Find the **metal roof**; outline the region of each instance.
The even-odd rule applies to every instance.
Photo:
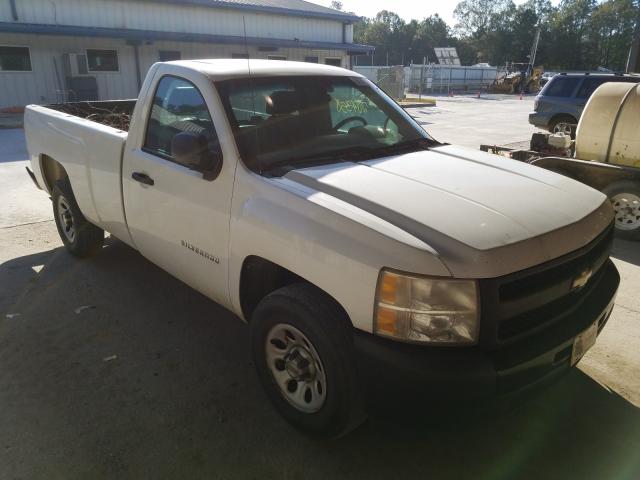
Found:
[[[352,23],[362,19],[358,16],[326,7],[302,0],[136,0],[139,1],[151,1],[159,3],[205,6],[217,8],[221,8],[259,12],[264,13],[281,14],[306,17],[322,18]]]
[[[0,22],[0,32],[71,36],[82,37],[117,38],[121,39],[142,41],[151,40],[165,40],[222,44],[233,44],[242,45],[247,44],[257,46],[292,48],[302,48],[326,50],[341,50],[351,52],[355,54],[369,52],[376,49],[372,46],[349,43],[340,43],[313,41],[307,41],[254,37],[247,37],[226,35],[174,32],[128,29],[122,29],[99,27],[89,27],[66,25],[53,25]]]

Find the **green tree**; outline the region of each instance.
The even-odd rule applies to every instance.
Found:
[[[458,22],[453,30],[437,15],[406,22],[394,12],[383,10],[373,17],[356,24],[354,30],[355,42],[376,46],[375,57],[359,63],[390,64],[407,64],[413,61],[419,64],[425,56],[431,61],[435,61],[434,47],[456,47],[462,63],[467,65],[482,61],[501,66],[506,62],[528,62],[536,31],[540,30],[540,39],[535,64],[545,66],[547,70],[572,70],[593,69],[601,66],[621,71],[625,66],[634,31],[640,19],[640,0],[562,0],[556,8],[547,0],[529,0],[516,6],[512,0],[461,0],[454,12]]]
[[[450,30],[446,23],[437,13],[424,19],[420,23],[416,23],[415,33],[411,43],[411,57],[417,63],[421,63],[424,56],[431,61],[435,61],[435,55],[434,48],[451,46],[452,39]]]
[[[486,32],[498,16],[506,10],[511,2],[511,0],[462,0],[456,7],[454,11],[454,16],[458,22],[455,28],[457,33],[462,36],[467,36],[480,35]]]
[[[593,66],[605,66],[614,70],[623,70],[626,64],[629,45],[631,44],[635,25],[637,12],[632,0],[610,0],[597,6],[591,15],[590,32],[593,51],[589,59]]]
[[[550,27],[550,39],[553,43],[554,49],[549,56],[549,64],[562,66],[566,69],[580,69],[585,68],[592,63],[589,58],[591,48],[593,48],[589,30],[591,19],[591,14],[596,5],[596,0],[562,0],[555,14],[551,16]]]

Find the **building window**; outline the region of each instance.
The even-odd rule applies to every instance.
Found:
[[[249,54],[245,53],[232,53],[232,59],[247,59],[249,58]]]
[[[89,49],[86,51],[87,55],[88,70],[92,72],[119,72],[118,55],[117,50],[107,50]]]
[[[310,63],[318,63],[319,60],[317,56],[306,56],[304,60],[305,62]]]
[[[283,61],[287,60],[286,56],[276,55],[268,55],[267,58],[269,60],[279,60]]]
[[[5,71],[28,72],[32,71],[29,47],[0,46],[0,71]]]
[[[325,64],[328,65],[340,67],[342,66],[342,59],[340,58],[325,58]]]
[[[179,51],[172,51],[162,50],[160,51],[159,52],[159,61],[164,62],[172,61],[181,60],[181,52]]]

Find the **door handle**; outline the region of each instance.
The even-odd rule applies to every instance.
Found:
[[[134,180],[141,183],[152,186],[154,185],[154,180],[146,174],[139,172],[133,172],[131,176],[133,180]]]

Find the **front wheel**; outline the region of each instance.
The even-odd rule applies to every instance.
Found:
[[[90,255],[98,250],[102,247],[104,240],[104,231],[91,223],[84,217],[79,208],[73,194],[69,180],[66,178],[56,182],[52,191],[53,212],[57,228],[61,239],[66,249],[72,254],[79,257],[85,257]]]
[[[640,240],[640,184],[627,180],[623,180],[610,184],[602,190],[610,199],[614,210],[615,218],[615,232],[619,237],[634,240]]]
[[[252,353],[259,378],[269,398],[281,415],[296,427],[316,437],[329,438],[340,436],[358,426],[364,419],[355,369],[350,325],[338,305],[330,298],[309,284],[294,284],[277,290],[263,299],[256,309],[251,320]]]

